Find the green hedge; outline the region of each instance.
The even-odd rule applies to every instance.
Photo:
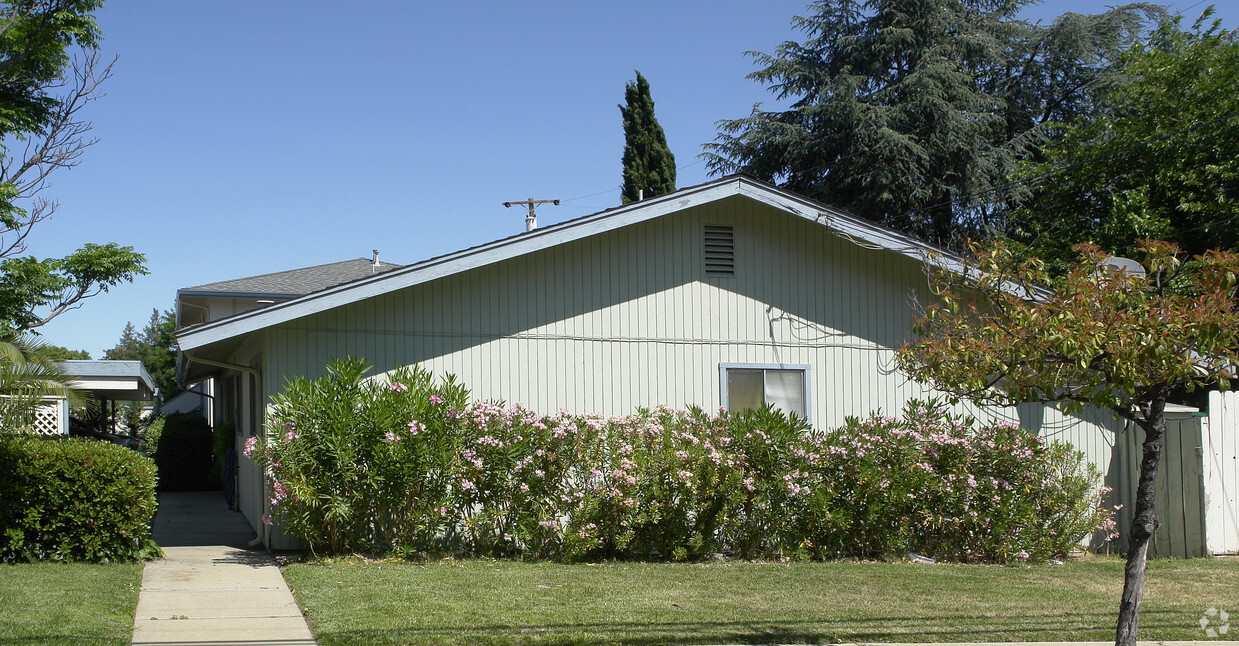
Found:
[[[159,472],[159,491],[196,491],[219,489],[218,477],[212,479],[213,446],[214,442],[211,426],[201,415],[188,413],[177,413],[166,416],[154,460]]]
[[[147,559],[160,552],[150,536],[150,524],[156,509],[156,470],[150,459],[115,444],[82,438],[51,439],[23,436],[0,435],[0,561],[66,560],[108,562]]]
[[[955,561],[1024,562],[1061,558],[1112,520],[1098,472],[1073,448],[1012,425],[954,416],[933,402],[909,402],[899,419],[877,415],[830,430],[811,430],[805,421],[770,408],[733,415],[660,406],[623,417],[560,413],[549,415],[488,402],[467,403],[467,390],[452,379],[435,380],[421,368],[394,370],[384,381],[364,378],[368,367],[360,359],[333,360],[320,380],[294,379],[272,402],[265,438],[249,438],[244,451],[266,471],[274,516],[262,519],[305,541],[314,552],[444,553],[571,560],[625,559],[698,560],[719,554],[748,559],[898,558],[913,552]]]

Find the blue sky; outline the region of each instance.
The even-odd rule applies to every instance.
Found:
[[[755,102],[770,102],[764,87],[744,77],[755,68],[746,50],[771,51],[782,41],[799,38],[789,20],[806,9],[807,0],[570,2],[564,1],[438,3],[389,1],[363,3],[218,0],[214,1],[112,1],[98,15],[107,56],[119,55],[104,97],[86,109],[98,140],[74,170],[56,172],[44,195],[60,201],[59,211],[32,234],[31,252],[41,257],[65,255],[85,242],[119,242],[146,253],[151,274],[93,299],[40,329],[47,341],[102,356],[130,320],[141,328],[153,308],[168,309],[181,287],[360,257],[379,249],[383,260],[406,264],[523,231],[523,209],[503,209],[501,202],[528,199],[563,199],[562,205],[539,207],[539,223],[550,224],[618,205],[623,138],[618,106],[635,68],[650,80],[657,113],[679,165],[680,187],[710,179],[696,155],[715,135],[715,121],[747,115]],[[1098,12],[1108,3],[1095,0],[1050,0],[1025,14],[1047,22],[1064,11]],[[1239,24],[1239,5],[1221,0],[1218,14],[1228,28]],[[1173,5],[1192,20],[1207,3],[1185,0]]]

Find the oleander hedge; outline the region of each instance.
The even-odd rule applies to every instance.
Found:
[[[266,438],[250,438],[245,449],[270,475],[271,504],[284,529],[320,553],[437,553],[563,560],[604,559],[697,560],[721,555],[747,559],[899,558],[914,552],[954,561],[1021,562],[1060,558],[1111,522],[1097,470],[1069,446],[1006,423],[982,423],[952,414],[931,402],[911,402],[899,418],[876,415],[829,430],[810,429],[805,421],[768,408],[735,415],[661,406],[622,417],[537,412],[490,402],[468,402],[468,392],[451,378],[439,381],[417,368],[395,371],[385,381],[367,379],[363,360],[335,360],[320,380],[295,379],[273,400]]]

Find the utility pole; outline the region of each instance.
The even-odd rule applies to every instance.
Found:
[[[503,202],[503,207],[510,207],[514,205],[528,205],[528,214],[526,218],[526,232],[533,231],[537,226],[535,208],[535,204],[550,203],[557,206],[561,203],[559,199],[549,200],[534,200],[532,197],[525,201],[511,202]]]

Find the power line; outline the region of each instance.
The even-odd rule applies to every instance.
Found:
[[[604,190],[594,193],[580,196],[563,200],[563,202],[571,202],[607,194],[621,189],[617,188]],[[703,159],[689,164],[677,166],[676,171],[678,173],[683,170],[703,163]]]

